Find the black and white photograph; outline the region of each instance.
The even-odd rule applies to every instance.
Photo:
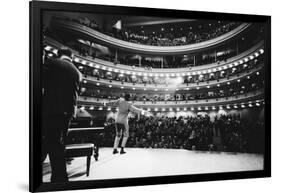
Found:
[[[160,15],[144,14],[140,15],[94,12],[54,10],[45,9],[41,16],[40,63],[41,74],[40,91],[42,99],[41,104],[40,151],[41,182],[46,183],[66,183],[86,181],[106,180],[211,174],[265,171],[265,154],[269,153],[266,147],[266,129],[265,122],[267,99],[265,90],[267,73],[266,66],[270,66],[270,43],[266,22],[241,20],[228,17],[192,17],[190,13],[185,17],[171,17]]]

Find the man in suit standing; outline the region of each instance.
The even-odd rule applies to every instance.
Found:
[[[79,83],[82,79],[82,75],[72,62],[72,52],[68,49],[60,49],[57,54],[58,58],[53,58],[45,59],[45,63],[43,65],[43,86],[42,121],[43,150],[49,157],[52,171],[51,182],[67,182],[68,178],[66,170],[65,151],[65,141],[70,121],[76,112],[76,103],[79,87]]]
[[[129,131],[128,116],[129,112],[131,112],[136,113],[140,118],[140,115],[147,111],[144,111],[134,106],[130,103],[129,102],[130,98],[130,94],[126,93],[124,98],[121,98],[115,101],[105,103],[106,106],[117,106],[118,108],[118,112],[115,121],[116,134],[114,144],[113,150],[113,154],[119,153],[117,149],[122,135],[123,133],[123,139],[122,141],[120,154],[124,154],[126,153],[124,150],[127,141],[129,136]]]

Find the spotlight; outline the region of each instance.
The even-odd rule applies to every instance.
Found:
[[[191,107],[191,111],[194,111],[194,107]]]
[[[96,83],[97,86],[101,85],[99,84],[101,83]]]
[[[263,51],[265,50],[261,49],[259,50],[260,54],[263,54],[265,52]]]
[[[185,106],[183,110],[186,111],[187,109]]]
[[[88,109],[93,110],[94,110],[94,106],[92,106]]]
[[[169,108],[169,111],[173,111],[173,109],[171,108]]]
[[[225,108],[230,109],[230,106],[229,105]]]
[[[213,105],[212,110],[216,110],[216,109]]]
[[[124,89],[123,85],[121,88],[122,89]]]
[[[260,104],[258,103],[256,103],[256,106],[260,106]]]
[[[111,86],[113,85],[109,85],[109,88],[113,87]]]
[[[101,107],[99,107],[98,110],[103,110],[103,108]]]

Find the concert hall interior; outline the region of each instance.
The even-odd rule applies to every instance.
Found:
[[[44,61],[58,57],[58,50],[67,48],[73,53],[72,62],[82,75],[82,79],[79,85],[76,116],[72,118],[66,139],[66,164],[69,181],[172,175],[257,170],[263,170],[264,140],[264,107],[266,102],[264,98],[265,74],[265,26],[261,23],[248,23],[238,21],[155,17],[145,16],[113,15],[71,12],[55,12],[45,11],[43,15],[43,39]],[[126,154],[112,154],[116,131],[115,119],[118,113],[118,105],[106,105],[125,97],[125,93],[130,95],[129,103],[142,111],[141,115],[132,112],[128,114],[129,124],[128,137],[126,145]],[[48,156],[43,158],[43,181],[50,181],[51,168]]]

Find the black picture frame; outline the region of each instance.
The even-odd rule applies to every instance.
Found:
[[[126,7],[120,6],[111,6],[87,4],[38,1],[29,1],[30,21],[30,72],[30,123],[30,147],[29,151],[30,155],[30,161],[29,166],[30,170],[29,177],[29,192],[48,191],[71,190],[81,189],[115,187],[147,185],[175,183],[179,183],[205,181],[224,180],[237,179],[254,178],[271,177],[271,17],[263,15],[253,15],[206,12],[162,9]],[[42,71],[41,67],[42,45],[42,12],[45,10],[67,11],[80,12],[91,12],[100,13],[136,15],[159,16],[183,18],[195,18],[216,19],[220,18],[232,20],[238,20],[246,22],[263,22],[266,26],[266,34],[265,49],[267,50],[265,60],[265,93],[265,142],[264,165],[264,170],[256,171],[218,173],[207,174],[185,175],[173,176],[120,179],[86,181],[82,181],[63,183],[42,183],[42,170],[40,162],[41,136],[40,127],[41,129],[41,112],[42,108],[41,99],[41,87]]]

